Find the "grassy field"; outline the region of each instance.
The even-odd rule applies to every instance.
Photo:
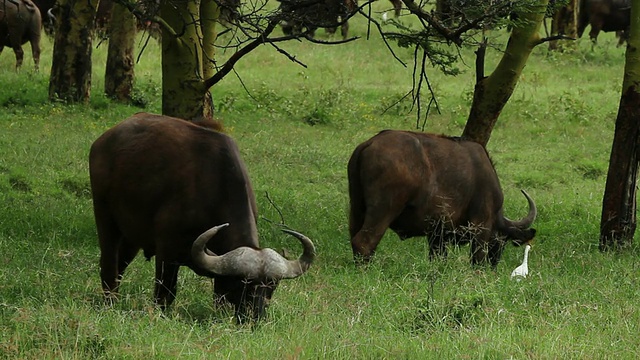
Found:
[[[575,52],[549,54],[544,46],[535,50],[510,101],[501,116],[488,146],[504,189],[506,215],[516,219],[526,212],[526,202],[518,190],[526,189],[538,203],[537,236],[530,257],[530,277],[521,282],[510,281],[509,274],[521,261],[522,249],[508,246],[496,271],[470,268],[467,246],[452,250],[449,260],[429,262],[425,238],[400,241],[392,232],[384,236],[373,264],[367,268],[354,268],[348,236],[346,163],[354,147],[384,128],[415,129],[416,119],[408,102],[392,105],[411,89],[411,71],[393,59],[378,36],[330,48],[297,41],[282,46],[308,67],[298,66],[269,47],[260,48],[236,67],[242,82],[232,74],[213,89],[217,112],[228,133],[237,140],[253,182],[261,215],[259,226],[261,245],[298,253],[298,243],[278,231],[269,221],[280,221],[307,234],[316,244],[320,257],[304,277],[280,283],[266,320],[256,326],[236,326],[229,311],[213,308],[211,282],[183,268],[175,307],[164,314],[152,305],[153,265],[139,258],[128,268],[122,287],[123,300],[112,307],[103,306],[98,273],[98,249],[90,197],[87,154],[90,144],[105,130],[137,111],[160,112],[159,48],[153,42],[137,63],[137,93],[147,104],[145,109],[113,104],[102,95],[106,45],[95,48],[92,100],[89,106],[67,106],[46,102],[52,45],[45,39],[41,73],[32,73],[30,51],[26,51],[24,70],[15,74],[13,53],[5,48],[0,61],[0,155],[0,359],[446,359],[635,359],[640,357],[640,250],[636,247],[625,253],[602,254],[598,250],[598,232],[602,198],[623,73],[624,49],[615,47],[616,39],[607,33],[593,50],[587,39],[578,40]],[[458,77],[447,77],[434,70],[429,72],[442,111],[429,117],[426,131],[459,135],[468,114],[474,81],[472,50],[464,50]],[[352,22],[351,34],[366,37],[366,23],[359,17]],[[500,57],[495,50],[487,58],[488,72]],[[397,48],[397,55],[410,64],[411,52]]]

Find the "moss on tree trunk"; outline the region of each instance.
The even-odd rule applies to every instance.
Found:
[[[203,64],[205,60],[201,39],[200,12],[200,1],[176,2],[164,0],[161,5],[161,13],[163,18],[170,27],[174,29],[175,35],[163,28],[162,41],[162,86],[163,90],[162,99],[162,114],[192,120],[213,119],[213,109],[211,96],[204,82],[205,73]]]
[[[134,82],[134,39],[136,32],[136,21],[131,12],[121,5],[114,3],[112,11],[109,29],[109,42],[108,53],[105,72],[105,92],[108,97],[123,102],[130,102],[132,94]]]
[[[53,56],[49,87],[49,100],[61,100],[68,102],[88,102],[90,98],[92,63],[91,65],[92,43],[96,11],[99,1],[95,0],[78,1],[72,0],[60,0],[58,4],[59,10],[54,45]]]

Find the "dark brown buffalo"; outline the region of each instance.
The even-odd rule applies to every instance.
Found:
[[[580,6],[578,25],[578,36],[581,37],[588,24],[591,28],[589,35],[591,40],[595,43],[600,31],[609,32],[616,32],[620,39],[619,45],[625,42],[629,32],[631,4],[630,0],[582,0]]]
[[[31,44],[33,58],[36,70],[39,70],[40,50],[41,24],[41,17],[40,12],[31,0],[0,0],[0,53],[5,46],[13,48],[16,58],[16,69],[20,68],[23,62],[24,52],[21,46],[27,42]]]
[[[486,150],[478,143],[445,136],[413,132],[388,130],[382,132],[358,146],[353,153],[348,164],[348,173],[350,204],[350,230],[352,249],[356,260],[369,261],[387,228],[392,229],[402,239],[427,235],[430,247],[430,255],[446,255],[446,243],[462,244],[471,241],[471,260],[473,264],[489,262],[493,266],[497,265],[507,239],[518,245],[534,238],[535,230],[529,228],[536,216],[535,202],[523,191],[529,203],[529,214],[521,221],[511,221],[503,216],[503,195],[497,175]]]
[[[100,263],[102,285],[106,298],[113,298],[117,293],[120,280],[126,268],[141,248],[147,260],[155,256],[156,271],[155,300],[163,308],[170,305],[176,296],[178,270],[180,266],[187,266],[200,275],[214,278],[214,291],[218,299],[224,299],[235,305],[237,320],[242,321],[250,315],[257,319],[262,316],[279,280],[298,277],[308,269],[315,256],[314,245],[303,234],[287,231],[301,241],[305,251],[299,259],[290,261],[270,249],[259,249],[256,222],[257,213],[254,195],[247,172],[235,142],[227,135],[175,118],[144,113],[139,113],[110,129],[93,143],[90,153],[90,174],[95,216],[101,252]]]
[[[402,0],[390,0],[391,4],[392,3],[394,10],[394,15],[397,19],[400,16],[403,3]]]
[[[325,28],[328,33],[332,34],[336,32],[338,26],[340,26],[343,39],[347,39],[349,26],[348,19],[353,15],[357,8],[357,2],[354,0],[280,0],[280,8],[284,19],[281,23],[281,27],[285,35],[300,34],[307,35],[312,38],[315,36],[315,31],[319,28]]]
[[[38,8],[40,12],[42,20],[42,24],[46,34],[48,35],[52,35],[54,31],[55,23],[55,17],[53,14],[53,8],[56,3],[56,0],[32,0],[33,2]]]

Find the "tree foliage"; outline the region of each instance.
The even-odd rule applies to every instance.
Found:
[[[459,49],[464,46],[477,48],[476,73],[477,84],[474,90],[474,98],[463,137],[473,140],[486,145],[499,114],[511,95],[529,55],[535,46],[552,39],[539,37],[540,26],[548,10],[548,0],[529,0],[513,1],[509,0],[479,1],[447,0],[443,6],[440,2],[435,9],[428,3],[417,3],[412,0],[402,0],[411,15],[417,18],[419,26],[411,28],[394,21],[395,31],[383,31],[376,19],[370,17],[370,21],[376,24],[386,39],[396,41],[401,47],[414,47],[414,85],[411,95],[418,110],[418,120],[424,115],[425,122],[433,104],[437,104],[435,96],[431,91],[423,91],[424,85],[431,89],[427,70],[429,65],[435,66],[447,74],[455,75],[459,72],[455,67],[460,53]],[[484,55],[487,48],[498,48],[502,46],[490,34],[499,31],[510,31],[510,36],[499,64],[489,76],[485,76]],[[425,95],[429,99],[426,111],[422,110]],[[565,37],[559,35],[553,39]]]

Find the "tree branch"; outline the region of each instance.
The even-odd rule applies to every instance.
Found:
[[[537,46],[546,42],[557,40],[571,40],[575,41],[577,39],[575,38],[560,34],[561,35],[558,35],[542,38],[537,41],[534,46]]]
[[[485,78],[484,69],[485,59],[487,44],[487,38],[483,36],[483,40],[476,51],[476,60],[475,64],[476,72],[476,83],[478,83]]]
[[[233,54],[217,72],[211,77],[205,80],[204,83],[205,89],[208,89],[223,79],[233,68],[240,59],[252,51],[260,45],[269,42],[268,35],[272,33],[275,28],[280,22],[278,17],[273,17],[259,36]]]
[[[296,59],[296,57],[288,53],[288,52],[274,44],[275,43],[271,43],[271,44],[276,50],[277,51],[287,57],[291,61],[300,65],[305,68],[307,68],[307,65]]]

